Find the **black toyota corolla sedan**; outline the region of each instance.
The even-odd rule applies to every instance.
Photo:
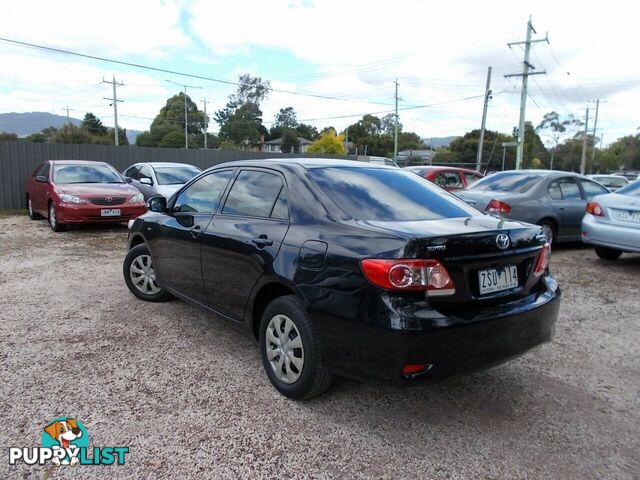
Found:
[[[324,159],[243,161],[221,164],[197,176],[167,200],[159,196],[150,200],[150,212],[131,222],[128,253],[123,266],[124,279],[133,294],[146,301],[164,301],[174,296],[198,305],[219,316],[242,325],[258,339],[264,369],[276,389],[289,398],[310,398],[326,391],[334,375],[397,381],[439,377],[499,364],[551,339],[560,304],[560,289],[548,270],[550,248],[540,227],[480,213],[451,194],[408,171],[365,163]]]

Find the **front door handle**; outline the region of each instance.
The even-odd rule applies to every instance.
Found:
[[[200,225],[196,225],[190,230],[191,236],[195,239],[196,239],[200,237],[202,233],[202,229]]]
[[[265,234],[252,238],[253,243],[255,243],[258,247],[263,248],[261,247],[269,246],[273,245],[273,241],[269,240]]]

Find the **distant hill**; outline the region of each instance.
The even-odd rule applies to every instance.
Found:
[[[38,112],[16,113],[13,112],[9,113],[0,113],[0,132],[16,133],[19,137],[24,137],[34,133],[39,132],[43,129],[51,126],[59,128],[66,124],[68,120],[66,116],[53,114],[46,112]],[[140,132],[136,130],[131,130],[127,129],[127,137],[130,144],[135,144],[135,141]],[[81,124],[81,120],[76,118],[70,118],[71,123],[77,126]]]
[[[445,137],[421,138],[426,145],[430,145],[433,140],[433,148],[448,147],[453,140],[457,138],[457,136],[449,136]]]

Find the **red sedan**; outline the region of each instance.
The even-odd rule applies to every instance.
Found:
[[[119,172],[107,163],[90,161],[68,160],[53,160],[44,162],[36,168],[32,175],[27,179],[26,198],[30,219],[36,219],[42,217],[47,218],[52,229],[57,232],[65,230],[67,224],[98,223],[110,222],[115,223],[126,222],[146,212],[146,207],[142,193],[126,182]]]
[[[442,166],[414,166],[405,168],[423,177],[441,187],[449,191],[461,190],[466,188],[476,181],[485,176],[476,171],[462,168]]]

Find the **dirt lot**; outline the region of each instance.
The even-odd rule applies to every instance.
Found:
[[[590,249],[575,245],[554,251],[552,270],[563,286],[564,299],[555,340],[520,359],[488,371],[407,388],[340,380],[324,397],[300,404],[279,396],[263,374],[256,342],[225,323],[179,300],[163,304],[144,304],[127,291],[120,270],[125,251],[126,228],[93,228],[54,234],[43,221],[33,223],[23,216],[0,217],[0,338],[2,347],[0,409],[1,478],[59,477],[63,478],[93,477],[168,478],[212,477],[349,478],[638,478],[640,459],[640,256],[625,255],[613,264],[599,260]],[[43,424],[60,415],[76,416],[87,426],[93,446],[130,446],[125,466],[28,467],[8,466],[8,446],[39,446]]]

